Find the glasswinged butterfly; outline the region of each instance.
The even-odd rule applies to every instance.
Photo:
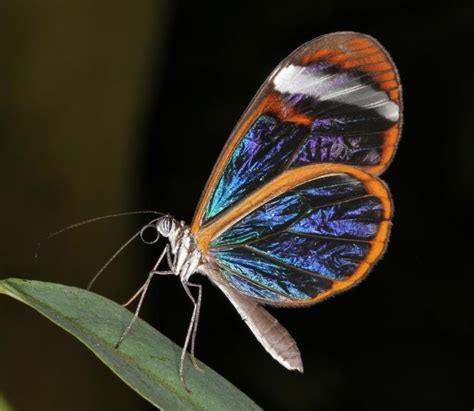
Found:
[[[402,115],[401,85],[396,67],[386,50],[370,36],[353,32],[338,32],[319,37],[299,47],[278,65],[259,90],[232,132],[209,178],[190,226],[169,215],[159,217],[148,224],[169,241],[141,291],[141,301],[154,274],[177,274],[194,307],[181,358],[180,379],[184,386],[183,364],[190,342],[191,359],[195,367],[194,347],[202,295],[201,286],[189,281],[193,273],[203,274],[226,295],[258,340],[274,359],[288,369],[303,371],[302,359],[296,343],[286,330],[263,306],[296,307],[310,305],[348,289],[361,281],[380,258],[387,246],[392,216],[392,201],[387,186],[377,177],[386,169],[393,157],[401,131]],[[158,271],[158,266],[166,256],[169,271]],[[190,287],[198,289],[197,299],[190,291]]]

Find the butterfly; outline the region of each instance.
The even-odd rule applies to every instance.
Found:
[[[184,386],[183,365],[189,345],[193,365],[198,368],[193,354],[202,297],[202,286],[189,280],[196,272],[204,275],[225,294],[258,340],[273,358],[289,370],[303,371],[303,364],[297,344],[284,327],[265,309],[265,305],[281,307],[302,307],[311,305],[351,288],[365,278],[384,252],[389,238],[393,208],[387,185],[377,177],[388,167],[395,153],[402,126],[402,99],[399,75],[390,55],[373,37],[355,32],[336,32],[312,40],[298,48],[278,65],[261,87],[232,132],[208,180],[190,226],[169,215],[162,215],[151,223],[157,234],[167,238],[167,244],[141,291],[143,295],[153,275],[177,275],[194,306],[182,354],[179,375]],[[159,271],[158,266],[166,258],[170,270]],[[197,289],[197,298],[191,291]]]

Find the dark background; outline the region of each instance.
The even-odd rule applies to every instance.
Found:
[[[389,50],[401,73],[405,106],[404,131],[395,160],[383,177],[392,191],[396,210],[391,241],[385,256],[365,282],[342,296],[303,310],[271,310],[296,338],[303,355],[305,374],[289,373],[267,355],[223,295],[203,278],[204,296],[196,355],[268,410],[468,410],[473,408],[473,275],[474,267],[472,210],[474,201],[474,88],[471,59],[474,34],[474,11],[470,3],[455,2],[450,8],[435,2],[418,7],[413,0],[382,7],[378,1],[309,1],[244,3],[140,1],[60,2],[49,1],[13,2],[0,6],[1,53],[0,84],[0,131],[2,251],[1,277],[15,276],[82,286],[144,219],[133,217],[100,223],[68,233],[46,245],[39,261],[33,258],[34,243],[54,229],[88,217],[135,209],[157,209],[190,222],[203,187],[226,138],[255,92],[277,63],[302,43],[320,35],[339,30],[360,31],[374,36]],[[0,394],[17,410],[145,410],[151,407],[121,382],[78,342],[27,308],[4,297],[0,298]],[[154,282],[141,316],[181,345],[192,310],[177,278],[163,277]],[[98,283],[96,291],[122,303],[143,283],[159,249],[137,243],[115,261]]]

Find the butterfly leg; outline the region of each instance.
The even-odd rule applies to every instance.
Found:
[[[126,303],[122,304],[123,307],[126,307],[132,303],[143,291],[147,285],[146,281],[141,287]],[[174,267],[173,266],[172,258],[171,256],[169,244],[167,244],[163,252],[164,253],[166,254],[168,266],[170,268]],[[161,262],[164,256],[160,256],[153,268],[150,272],[156,272],[158,267]]]
[[[202,300],[202,287],[200,284],[188,283],[188,285],[198,288],[198,296],[196,308],[197,314],[196,312],[196,317],[194,323],[191,339],[191,351],[190,349],[191,356],[191,360],[194,368],[201,372],[205,371],[199,367],[196,360],[195,353],[195,344],[198,327],[199,320],[200,316],[200,312]]]
[[[145,287],[146,283],[146,281],[141,287],[126,303],[125,303],[121,305],[125,308],[131,304],[143,291]]]
[[[187,386],[184,377],[184,362],[189,344],[191,341],[191,360],[194,368],[200,371],[203,371],[197,364],[194,354],[194,348],[201,303],[202,299],[202,285],[193,283],[186,282],[188,283],[183,282],[183,286],[188,296],[192,302],[194,306],[193,312],[188,329],[186,336],[185,342],[181,353],[179,375],[180,381],[184,388],[189,392],[191,392]],[[197,301],[190,291],[189,286],[198,288],[198,298]]]
[[[141,294],[137,307],[135,311],[134,315],[117,342],[114,348],[119,348],[119,347],[130,331],[132,327],[137,319],[145,296],[150,283],[154,275],[171,275],[175,273],[169,270],[167,271],[156,271],[159,265],[165,256],[168,256],[168,262],[170,252],[169,245],[166,246],[153,268],[150,272],[148,277],[145,283],[125,305],[129,305],[133,301]]]

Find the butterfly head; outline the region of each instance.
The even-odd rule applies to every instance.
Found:
[[[153,244],[157,242],[161,236],[172,240],[173,240],[176,235],[179,223],[172,216],[168,215],[164,215],[152,221],[143,227],[140,232],[140,236],[143,242],[147,244]],[[146,238],[145,234],[148,229],[153,229],[155,234],[152,239]]]

